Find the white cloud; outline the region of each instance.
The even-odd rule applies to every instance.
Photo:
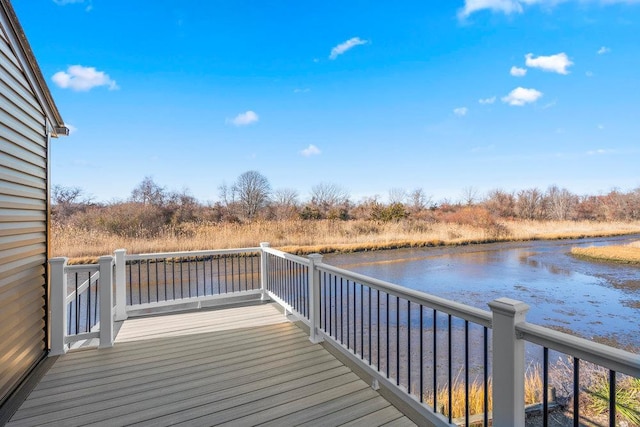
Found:
[[[597,127],[598,130],[604,130],[604,128],[605,128],[603,124],[598,124]]]
[[[453,113],[457,116],[461,117],[466,115],[468,112],[468,108],[466,107],[458,107],[453,110]]]
[[[236,126],[246,126],[259,121],[259,116],[253,111],[249,110],[239,114],[233,119],[227,119],[227,123],[230,123]]]
[[[536,101],[543,96],[543,93],[537,90],[518,87],[513,90],[506,96],[502,98],[502,101],[510,105],[515,106],[524,106],[525,104],[532,103]]]
[[[113,80],[105,72],[96,70],[94,67],[85,67],[81,65],[75,65],[68,67],[67,71],[59,71],[52,76],[52,80],[61,88],[69,88],[75,91],[88,91],[94,87],[103,86],[107,86],[109,90],[115,90],[119,89],[117,83]]]
[[[465,0],[465,4],[463,8],[459,10],[458,15],[461,19],[465,18],[476,12],[483,10],[489,10],[493,12],[501,12],[507,15],[514,13],[522,13],[523,9],[519,1],[515,0]]]
[[[564,52],[554,55],[533,57],[533,54],[529,53],[525,55],[527,67],[538,68],[548,72],[554,72],[565,75],[568,74],[567,68],[573,64],[573,63]]]
[[[593,77],[594,75],[595,74],[591,71],[586,71],[585,74],[587,77]]]
[[[479,99],[478,103],[479,102],[481,104],[491,104],[495,103],[496,99],[496,96],[494,96],[492,97],[483,99]]]
[[[74,126],[68,123],[65,123],[65,128],[66,126],[69,130],[69,135],[71,135],[78,131],[77,127]]]
[[[573,0],[465,0],[464,5],[458,12],[458,17],[462,19],[466,18],[472,14],[484,10],[489,10],[494,13],[503,13],[507,15],[524,12],[525,6],[537,5],[549,9],[560,3],[567,2]],[[639,0],[580,0],[582,3],[587,2],[596,3],[604,6],[614,4],[638,4]]]
[[[610,48],[603,46],[597,51],[597,54],[601,55],[609,53],[611,50]]]
[[[517,66],[512,66],[510,70],[510,73],[512,76],[521,77],[525,76],[527,72],[527,69],[523,68],[515,67]]]
[[[312,144],[309,145],[309,146],[300,152],[300,154],[306,157],[310,157],[314,155],[318,155],[321,154],[321,150],[316,146]]]
[[[595,150],[591,150],[586,153],[588,155],[601,155],[611,153],[611,150],[601,149],[597,149]]]
[[[331,53],[329,57],[331,60],[335,60],[338,56],[355,47],[359,45],[367,44],[368,42],[367,40],[363,40],[358,37],[354,37],[332,48]]]

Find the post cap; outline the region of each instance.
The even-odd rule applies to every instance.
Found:
[[[516,300],[509,298],[503,297],[492,301],[488,304],[492,311],[496,312],[500,314],[508,315],[512,316],[516,314],[520,314],[528,312],[529,308],[529,305],[521,301]]]

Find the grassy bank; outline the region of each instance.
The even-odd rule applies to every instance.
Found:
[[[627,245],[621,245],[603,246],[597,247],[593,246],[589,247],[576,247],[572,248],[571,253],[576,256],[583,258],[604,261],[608,261],[629,264],[640,264],[640,240]]]
[[[365,251],[397,248],[471,244],[492,242],[574,238],[608,236],[640,233],[640,222],[538,221],[501,221],[491,227],[447,222],[404,221],[383,223],[365,220],[338,221],[334,220],[305,221],[300,220],[283,221],[258,221],[247,223],[185,223],[165,230],[152,237],[128,237],[70,226],[52,225],[51,251],[53,256],[67,256],[77,262],[87,262],[101,255],[112,253],[116,248],[126,248],[129,253],[139,253],[233,248],[257,246],[261,242],[270,242],[272,246],[297,254]]]

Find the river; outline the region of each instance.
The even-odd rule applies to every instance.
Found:
[[[617,347],[640,350],[640,266],[588,261],[575,258],[568,253],[573,246],[625,244],[640,239],[640,235],[632,236],[567,240],[516,242],[433,248],[408,249],[328,255],[324,256],[324,262],[373,277],[487,310],[487,302],[500,297],[508,297],[526,302],[531,307],[526,320],[533,323],[572,333]]]

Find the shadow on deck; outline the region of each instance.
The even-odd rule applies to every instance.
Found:
[[[8,426],[65,425],[150,425],[157,426],[182,424],[191,426],[228,425],[240,426],[259,425],[365,425],[369,427],[388,424],[396,426],[415,425],[393,406],[319,344],[312,344],[303,330],[287,320],[273,304],[256,305],[131,319],[123,323],[113,348],[74,351],[60,357],[9,422]]]

